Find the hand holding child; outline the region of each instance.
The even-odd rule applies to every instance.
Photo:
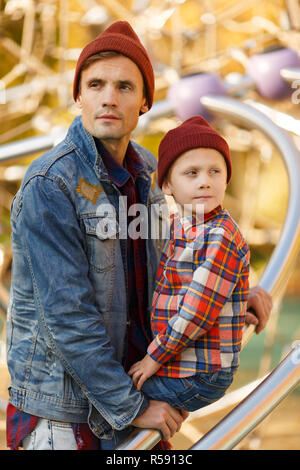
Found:
[[[161,364],[155,361],[147,354],[142,360],[132,365],[127,375],[132,376],[133,383],[140,391],[143,384],[146,380],[157,372],[161,368]]]

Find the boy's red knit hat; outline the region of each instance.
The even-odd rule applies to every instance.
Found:
[[[117,21],[111,25],[94,40],[85,46],[80,55],[76,66],[73,87],[73,95],[75,102],[77,97],[80,74],[81,68],[84,61],[91,56],[102,51],[116,51],[130,58],[139,68],[143,76],[146,89],[147,101],[149,109],[151,108],[153,101],[154,89],[155,85],[153,68],[146,50],[138,37],[128,22],[124,21]]]
[[[158,156],[158,167],[157,171],[158,175],[158,184],[161,188],[165,177],[172,163],[183,153],[194,148],[213,148],[220,152],[224,157],[227,167],[227,184],[230,180],[232,171],[230,152],[228,145],[224,138],[213,128],[208,123],[202,116],[193,116],[185,121],[178,127],[169,131],[164,137],[159,145]]]

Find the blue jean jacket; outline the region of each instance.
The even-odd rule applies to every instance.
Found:
[[[120,193],[110,179],[99,155],[93,138],[83,127],[81,117],[76,117],[65,139],[59,144],[31,164],[13,201],[11,213],[13,261],[11,290],[7,318],[7,360],[11,378],[10,403],[31,414],[50,419],[69,422],[87,422],[98,437],[110,438],[113,430],[122,430],[149,405],[146,397],[136,389],[121,364],[125,351],[127,323],[126,259],[123,240],[109,234],[99,237],[97,231],[103,221],[102,205],[112,203],[117,212]],[[165,202],[159,187],[152,184],[150,174],[156,170],[156,159],[150,152],[132,142],[145,167],[136,180],[144,203],[150,212],[151,205]],[[156,271],[159,258],[159,246],[150,238],[146,240],[148,279],[149,314]]]

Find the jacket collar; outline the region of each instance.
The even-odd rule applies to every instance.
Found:
[[[98,151],[94,137],[83,127],[81,116],[77,116],[72,123],[69,129],[65,140],[75,145],[80,155],[87,163],[93,167],[101,179],[111,181],[101,156]],[[142,167],[140,174],[148,178],[148,174],[154,172],[156,169],[156,159],[150,152],[134,142],[130,141],[132,146],[140,158]]]

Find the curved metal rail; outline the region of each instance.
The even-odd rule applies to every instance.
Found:
[[[61,141],[65,137],[67,130],[60,128],[56,128],[49,134],[42,135],[19,140],[9,143],[0,146],[0,162],[4,162],[27,156],[32,155],[36,153],[45,151],[51,148]]]
[[[259,111],[246,104],[228,97],[220,96],[204,96],[201,100],[202,104],[213,114],[226,117],[245,127],[258,129],[270,140],[281,155],[287,170],[290,190],[288,208],[284,225],[279,242],[275,249],[259,284],[275,298],[280,298],[285,287],[300,247],[300,187],[299,183],[300,167],[300,161],[299,152],[290,136],[273,123],[269,118]],[[144,450],[152,448],[161,438],[160,433],[155,430],[136,430],[115,448],[119,450]],[[242,348],[254,333],[255,326],[250,325],[244,330]],[[217,434],[209,436],[211,440],[219,438]],[[265,413],[261,409],[261,417],[265,417]],[[245,435],[240,433],[240,440]],[[243,401],[247,403],[248,398]],[[269,412],[274,408],[270,408]]]
[[[296,80],[299,80],[300,78],[300,68],[291,67],[289,68],[285,68],[280,70],[280,73],[281,77],[289,83],[291,83]]]
[[[300,172],[300,154],[289,134],[283,131],[268,118],[264,114],[250,106],[227,97],[211,96],[206,96],[202,98],[202,102],[210,111],[219,116],[221,115],[236,121],[240,125],[250,128],[255,128],[261,131],[265,136],[269,138],[282,157],[287,171],[289,182],[289,196],[288,207],[279,243],[275,249],[266,269],[260,281],[260,285],[275,297],[277,297],[281,290],[285,287],[287,274],[290,270],[300,246],[300,208],[299,204],[300,192],[299,180]]]
[[[280,154],[284,162],[286,168],[289,181],[289,196],[288,207],[280,239],[260,280],[259,284],[272,295],[274,299],[280,297],[285,288],[290,273],[300,247],[300,187],[299,183],[300,167],[300,154],[289,134],[283,131],[261,112],[246,104],[228,97],[212,96],[204,96],[201,100],[203,105],[210,111],[219,116],[223,116],[232,120],[245,127],[258,130],[268,137]],[[246,343],[253,332],[254,328],[248,327],[245,335],[244,333],[244,344]]]
[[[227,450],[231,449],[237,444],[263,420],[300,382],[300,344],[286,356],[286,357],[250,395],[244,400],[201,439],[189,449],[191,450]]]

